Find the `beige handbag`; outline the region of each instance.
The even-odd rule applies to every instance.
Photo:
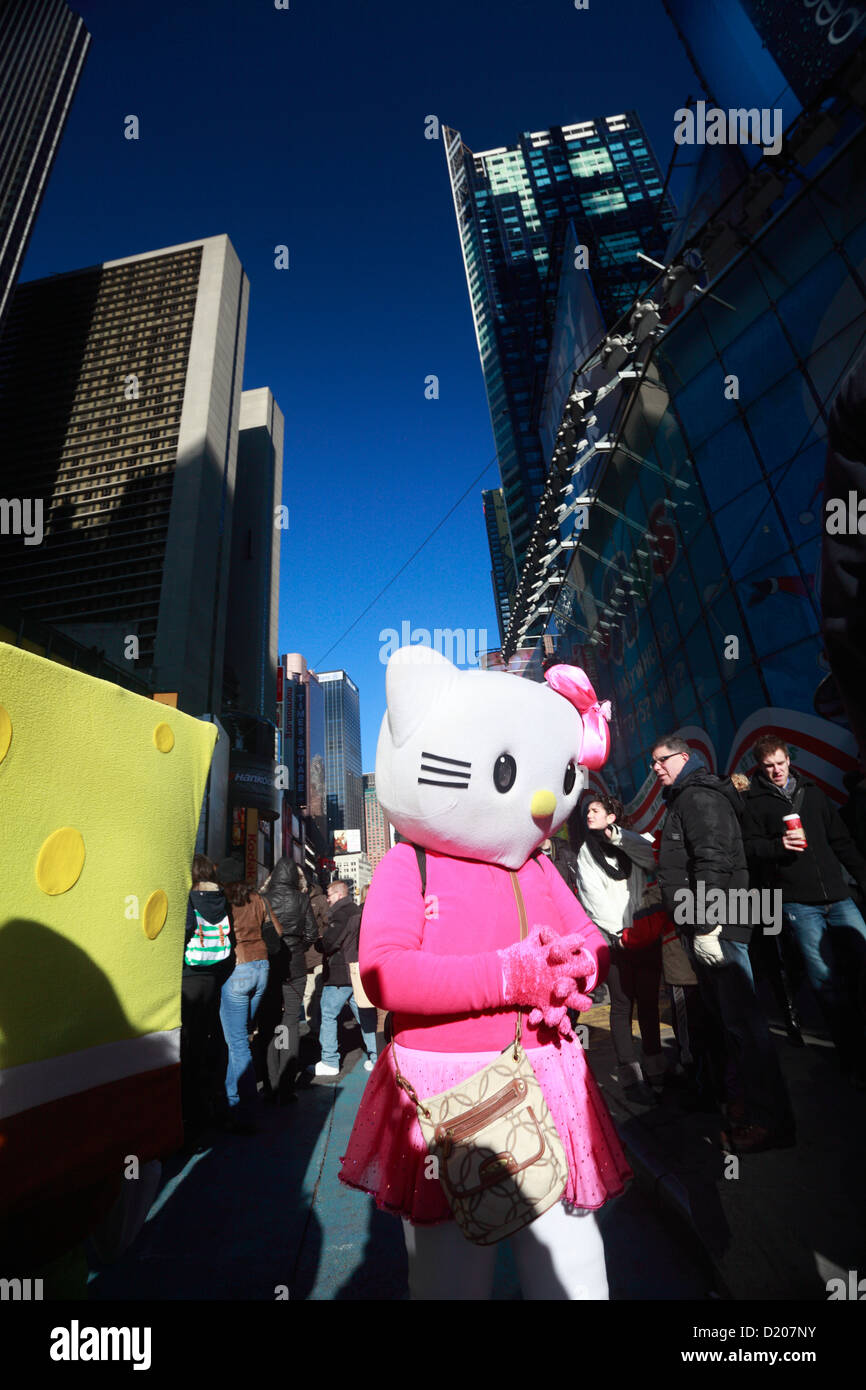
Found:
[[[496,1243],[532,1222],[561,1198],[568,1176],[566,1154],[528,1056],[521,1046],[521,1016],[518,1010],[514,1042],[503,1051],[499,1058],[446,1092],[422,1100],[396,1068],[397,1081],[416,1103],[418,1120],[430,1152],[438,1161],[438,1176],[463,1235],[480,1246]],[[520,940],[527,935],[526,910],[517,876],[510,872],[520,917]]]
[[[374,1008],[376,1007],[369,998],[364,990],[361,980],[359,961],[351,961],[349,965],[350,978],[354,997],[359,1008]]]

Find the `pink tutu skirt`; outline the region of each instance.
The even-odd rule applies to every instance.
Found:
[[[424,1173],[428,1151],[411,1098],[396,1082],[393,1043],[381,1054],[367,1082],[339,1176],[343,1183],[371,1194],[379,1207],[423,1226],[453,1219],[449,1204],[439,1180]],[[526,1050],[564,1146],[568,1163],[568,1181],[562,1200],[567,1206],[592,1210],[601,1207],[609,1197],[620,1194],[631,1174],[612,1121],[578,1042],[561,1041]],[[442,1092],[468,1078],[500,1054],[496,1052],[454,1054],[414,1050],[398,1045],[399,1069],[422,1099]]]

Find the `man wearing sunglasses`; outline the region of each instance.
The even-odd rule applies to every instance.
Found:
[[[720,1026],[727,1055],[738,1080],[727,1086],[723,1077],[717,1077],[718,1090],[726,1092],[731,1141],[737,1152],[749,1153],[794,1143],[794,1118],[770,1033],[756,994],[749,954],[751,931],[762,926],[739,918],[750,915],[736,910],[744,901],[750,881],[740,825],[739,795],[729,780],[710,775],[700,756],[680,736],[670,735],[653,745],[651,767],[661,784],[667,809],[660,842],[658,876],[665,907],[674,920],[697,977],[703,1001]],[[717,905],[710,911],[705,906],[712,897]]]

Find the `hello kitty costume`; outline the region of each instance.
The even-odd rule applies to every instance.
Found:
[[[366,899],[360,943],[361,978],[370,1000],[393,1012],[394,1042],[380,1057],[365,1090],[340,1173],[341,1181],[373,1194],[379,1207],[403,1216],[413,1298],[489,1298],[496,1246],[475,1247],[460,1234],[439,1181],[433,1175],[413,1103],[396,1082],[395,1062],[421,1098],[439,1093],[472,1075],[513,1042],[517,1006],[523,1006],[523,1041],[565,1149],[569,1175],[562,1201],[511,1238],[525,1298],[607,1298],[603,1250],[592,1212],[623,1189],[630,1170],[579,1043],[562,1035],[569,1028],[564,1005],[580,1002],[607,972],[608,946],[539,845],[567,820],[584,786],[582,766],[600,767],[609,753],[608,706],[600,705],[582,670],[556,665],[540,684],[499,672],[462,671],[427,647],[398,649],[387,665],[387,708],[376,753],[376,796],[405,841],[389,851],[377,868]],[[571,967],[580,992],[553,991],[547,957],[558,937],[573,951]],[[510,870],[515,870],[525,902],[530,935],[522,944]],[[426,850],[426,894],[423,898],[415,844]]]

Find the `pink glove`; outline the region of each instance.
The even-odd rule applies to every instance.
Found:
[[[529,1023],[535,1027],[542,1022],[568,1038],[572,1035],[567,1013],[568,1008],[587,1010],[592,1004],[577,987],[577,980],[596,980],[598,972],[596,961],[591,952],[582,945],[579,933],[561,937],[549,928],[535,928],[524,941],[497,953],[502,963],[503,989],[503,1004],[530,1006]]]

